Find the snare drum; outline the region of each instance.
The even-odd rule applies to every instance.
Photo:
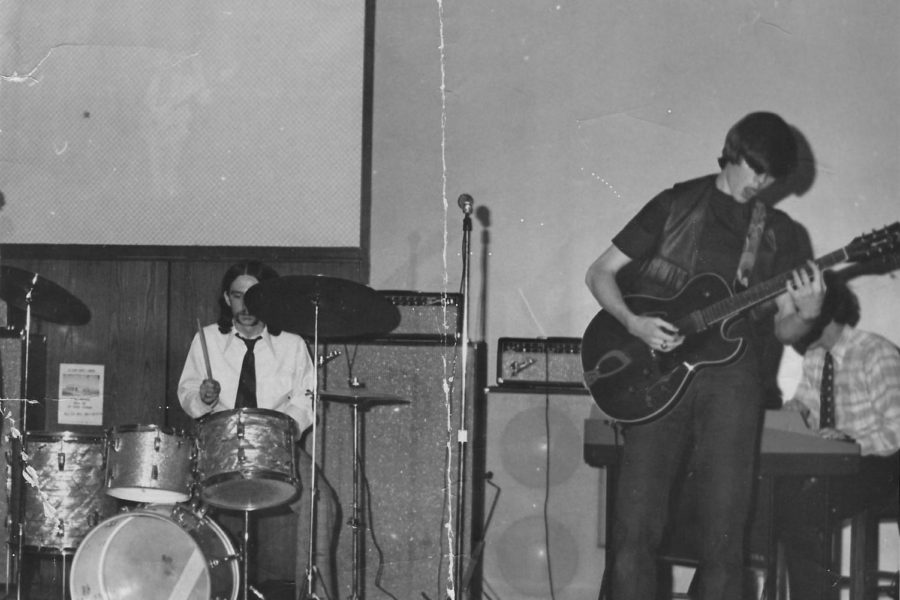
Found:
[[[151,505],[140,509],[118,514],[101,523],[87,535],[75,555],[71,566],[70,589],[72,600],[126,600],[146,598],[159,598],[185,600],[237,600],[239,584],[238,557],[233,544],[223,530],[208,516],[197,514],[185,505]]]
[[[291,501],[299,491],[295,468],[294,449],[296,425],[292,418],[282,413],[266,409],[243,408],[215,413],[202,417],[198,422],[197,474],[203,500],[211,505],[233,510],[258,510],[280,505]]]
[[[77,434],[72,432],[25,432],[25,457],[17,456],[13,487],[22,491],[22,496],[13,496],[23,498],[24,512],[22,516],[22,544],[24,549],[32,552],[67,553],[75,550],[86,534],[102,520],[116,512],[116,501],[103,494],[103,437]],[[12,527],[10,533],[14,543],[18,542],[17,527]]]
[[[173,503],[186,501],[191,497],[193,439],[173,430],[153,425],[124,425],[108,429],[106,439],[106,493],[120,499],[144,503]]]

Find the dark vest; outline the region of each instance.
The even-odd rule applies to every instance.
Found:
[[[636,293],[662,297],[670,297],[685,286],[689,279],[695,275],[699,243],[709,216],[710,195],[699,192],[699,188],[709,185],[707,177],[678,184],[670,191],[675,195],[655,254],[646,259],[630,264],[629,268],[623,269],[620,284],[625,293]],[[766,225],[759,247],[755,265],[750,278],[751,286],[776,274],[772,272],[777,245],[774,232],[771,226],[775,210],[767,210]]]

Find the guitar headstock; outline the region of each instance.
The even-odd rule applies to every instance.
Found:
[[[879,257],[885,257],[900,250],[900,220],[890,225],[855,238],[845,249],[848,261],[859,262]]]

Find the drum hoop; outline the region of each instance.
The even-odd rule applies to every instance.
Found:
[[[249,415],[258,415],[270,417],[289,422],[295,430],[296,424],[293,418],[286,414],[272,409],[260,408],[241,408],[218,411],[204,415],[197,419],[197,424],[201,426],[207,422],[216,421],[226,419],[238,413]]]
[[[27,544],[23,544],[22,548],[24,552],[43,555],[53,555],[58,556],[62,555],[69,556],[73,555],[77,551],[77,547],[67,546],[60,548],[61,547]]]
[[[228,553],[232,553],[236,552],[236,547],[230,538],[226,530],[221,526],[208,514],[199,513],[190,506],[182,503],[155,503],[139,509],[134,509],[129,512],[155,512],[154,509],[167,511],[168,516],[166,518],[176,523],[181,529],[190,534],[193,529],[189,530],[181,524],[178,517],[176,517],[176,513],[182,513],[190,515],[198,521],[200,527],[209,527],[216,535],[222,543]],[[235,570],[235,575],[238,575],[237,570]]]
[[[106,437],[102,435],[81,433],[72,431],[28,431],[23,433],[26,442],[35,441],[50,441],[54,442],[83,441],[102,443]]]
[[[299,482],[299,478],[284,473],[267,469],[242,469],[212,475],[202,480],[201,484],[204,486],[213,486],[225,482],[235,480],[246,480],[259,479],[274,480],[288,483],[297,488]]]
[[[117,433],[150,432],[158,432],[166,434],[184,437],[191,437],[187,433],[180,429],[169,427],[165,427],[153,424],[125,424],[111,427],[106,430],[107,436]]]
[[[181,525],[174,517],[176,512],[183,512],[192,515],[203,524],[207,524],[206,521],[213,522],[207,515],[201,515],[180,503],[163,502],[165,503],[152,503],[142,507],[130,509],[118,514],[131,515],[151,515],[157,518],[171,522],[178,526],[184,532],[190,534],[190,531]]]

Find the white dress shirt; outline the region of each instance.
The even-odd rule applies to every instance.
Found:
[[[310,394],[316,373],[305,342],[302,337],[285,331],[274,337],[265,328],[254,350],[258,407],[286,413],[294,419],[298,426],[298,435],[311,425],[313,418]],[[239,376],[246,348],[234,329],[225,335],[220,332],[216,323],[203,328],[209,355],[212,378],[220,384],[219,401],[210,407],[201,400],[199,390],[201,382],[208,378],[199,334],[195,333],[178,386],[178,399],[186,413],[195,419],[214,412],[234,409]]]

